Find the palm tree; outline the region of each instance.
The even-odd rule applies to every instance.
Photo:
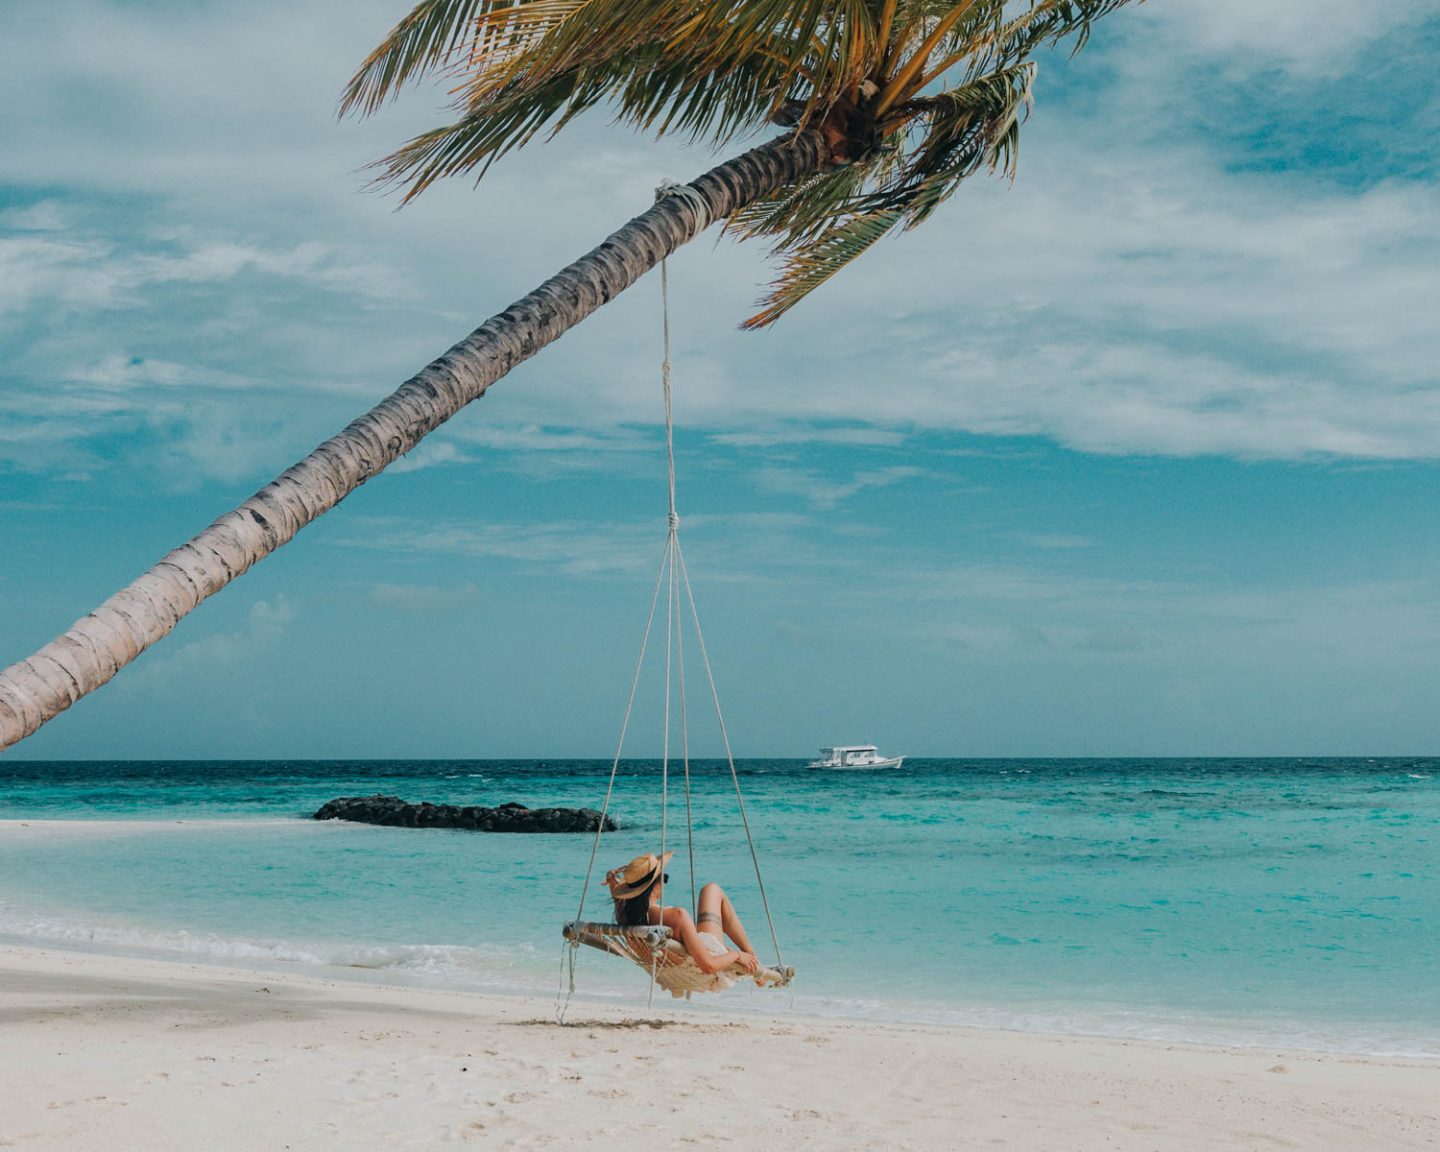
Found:
[[[515,366],[553,341],[716,220],[741,238],[766,237],[781,258],[780,272],[762,309],[745,326],[767,326],[886,234],[921,224],[969,176],[985,167],[1013,175],[1019,127],[1029,107],[1036,50],[1069,38],[1078,51],[1096,20],[1130,0],[422,0],[363,63],[342,96],[341,113],[371,114],[407,83],[438,74],[456,81],[456,121],[411,140],[380,163],[379,183],[403,188],[407,202],[443,176],[484,171],[502,155],[600,105],[639,129],[721,145],[776,124],[786,131],[675,190],[424,368],[386,399],[38,651],[0,673],[0,749],[12,745],[110,678],[200,604],[407,451]]]

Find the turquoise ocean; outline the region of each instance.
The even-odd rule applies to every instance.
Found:
[[[739,780],[785,962],[799,971],[790,991],[736,989],[687,1011],[788,1013],[1387,1054],[1440,1055],[1440,759],[908,760],[898,772],[842,773],[808,770],[799,761],[740,761]],[[503,994],[556,995],[562,969],[561,925],[576,915],[594,837],[376,828],[307,819],[326,799],[379,792],[439,803],[601,807],[609,761],[338,762],[0,762],[0,942],[269,966]],[[691,763],[696,871],[729,887],[764,959],[774,958],[731,779],[723,762]],[[585,917],[606,918],[598,873],[660,844],[659,764],[629,760],[620,764],[611,811],[624,828],[603,838]],[[646,976],[624,962],[583,949],[575,969],[577,1000],[646,1005]],[[667,898],[682,903],[688,889],[683,782],[672,764],[667,844],[677,849]]]

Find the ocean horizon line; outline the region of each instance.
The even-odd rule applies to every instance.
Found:
[[[0,754],[0,769],[7,763],[48,764],[326,764],[525,763],[548,764],[613,762],[614,755],[578,756],[519,755],[459,756],[330,756],[94,757],[31,757]],[[976,763],[1093,763],[1274,762],[1295,761],[1304,762],[1428,760],[1440,759],[1440,752],[1400,752],[1396,753],[1357,753],[1189,754],[1185,753],[1139,754],[991,755],[904,753],[906,763],[938,761]],[[794,755],[734,755],[734,762],[802,762],[813,758],[814,752]],[[662,755],[621,755],[619,763],[660,763]],[[690,755],[691,762],[727,762],[725,755]],[[671,755],[670,763],[681,762],[682,757]]]

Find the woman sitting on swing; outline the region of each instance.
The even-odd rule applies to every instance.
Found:
[[[714,978],[713,990],[730,987],[734,981],[725,971],[735,966],[751,976],[760,972],[762,967],[739,918],[724,890],[717,883],[708,883],[700,890],[695,921],[685,909],[662,905],[663,887],[668,878],[664,871],[674,852],[667,852],[660,856],[645,854],[606,874],[605,882],[614,901],[616,922],[623,926],[663,926],[669,928],[673,938],[679,941],[700,970]],[[727,945],[724,937],[728,936],[736,948]]]

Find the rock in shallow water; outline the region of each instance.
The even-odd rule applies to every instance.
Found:
[[[377,794],[366,797],[341,797],[326,803],[313,815],[316,820],[334,819],[397,827],[469,829],[478,831],[520,833],[560,833],[595,832],[602,814],[592,809],[557,808],[530,809],[518,803],[507,803],[494,808],[425,803],[411,804],[396,797]],[[617,830],[616,822],[607,816],[604,820],[604,831]]]

